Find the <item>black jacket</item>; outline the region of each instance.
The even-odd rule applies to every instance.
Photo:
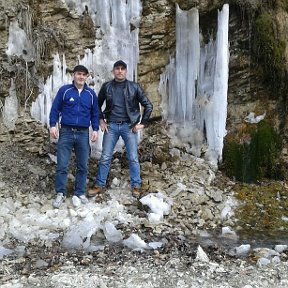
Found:
[[[148,121],[153,109],[153,105],[147,97],[142,89],[139,84],[129,80],[125,80],[125,86],[124,91],[127,113],[129,117],[131,122],[132,127],[140,122],[140,123],[145,125]],[[115,80],[112,80],[103,84],[99,92],[98,97],[98,102],[100,109],[100,118],[105,119],[109,121],[109,116],[113,108],[113,91],[115,83]],[[106,105],[105,109],[101,114],[101,107],[106,99]],[[140,107],[140,103],[144,108],[144,110],[141,119]]]

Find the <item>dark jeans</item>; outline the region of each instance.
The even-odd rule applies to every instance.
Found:
[[[74,149],[76,157],[76,169],[75,188],[74,195],[80,196],[86,193],[86,182],[88,170],[88,161],[90,148],[89,141],[89,129],[80,129],[78,130],[70,128],[62,127],[60,131],[59,139],[57,145],[57,166],[55,183],[55,187],[56,193],[62,193],[66,196],[67,188],[67,179],[68,173],[69,163],[71,156],[72,150]]]

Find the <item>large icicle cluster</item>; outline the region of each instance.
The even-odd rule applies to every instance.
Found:
[[[229,46],[228,37],[229,6],[225,4],[222,10],[218,12],[218,27],[216,40],[211,39],[209,43],[205,45],[201,43],[201,35],[199,32],[199,17],[198,10],[194,8],[188,11],[182,11],[177,5],[176,14],[176,57],[171,59],[170,64],[166,67],[166,71],[161,76],[159,90],[162,97],[162,107],[164,111],[163,116],[171,123],[171,135],[180,141],[186,143],[193,154],[199,156],[204,152],[207,159],[216,165],[222,160],[223,139],[226,134],[227,101],[228,79]]]

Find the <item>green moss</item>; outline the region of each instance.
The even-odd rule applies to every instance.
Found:
[[[250,147],[250,151],[251,161],[254,166],[253,170],[258,172],[255,176],[256,179],[263,178],[263,177],[277,179],[279,175],[278,174],[278,165],[280,156],[281,148],[281,138],[276,132],[267,122],[264,121],[259,123],[258,128],[256,132],[253,136],[251,140]]]
[[[273,84],[279,82],[279,78],[283,78],[283,74],[285,70],[285,63],[284,59],[285,51],[285,42],[277,38],[277,33],[273,19],[272,15],[266,12],[260,15],[259,15],[255,22],[254,29],[254,41],[253,39],[254,47],[254,52],[258,61],[263,67],[266,75],[266,79]]]
[[[238,137],[227,137],[225,140],[223,152],[223,163],[222,168],[229,177],[234,177],[236,180],[244,182],[251,183],[258,181],[264,178],[280,179],[282,175],[281,171],[279,170],[279,166],[281,146],[281,139],[280,137],[267,121],[262,121],[257,124],[249,124],[244,130],[239,133]]]
[[[235,177],[237,180],[244,181],[244,177],[243,172],[244,161],[243,157],[245,148],[243,145],[239,145],[239,144],[232,140],[231,141],[227,141],[224,147],[223,153],[223,157],[224,161],[223,160],[224,165],[224,169],[226,173],[230,178]]]
[[[283,217],[288,217],[288,194],[287,187],[281,183],[271,183],[259,185],[237,185],[234,190],[236,198],[240,201],[241,205],[235,210],[235,215],[238,220],[237,224],[245,229],[249,229],[253,228],[254,230],[263,231],[267,230],[268,231],[287,230],[288,226],[288,222],[283,219]]]

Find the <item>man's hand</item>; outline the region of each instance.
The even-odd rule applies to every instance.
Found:
[[[108,127],[106,122],[102,119],[101,118],[100,123],[101,131],[105,133],[106,132],[108,132]]]
[[[132,132],[135,133],[137,133],[139,129],[140,130],[144,128],[144,125],[142,124],[138,124],[136,125],[132,128]]]
[[[56,127],[50,127],[50,134],[51,138],[56,139],[57,139],[59,135],[58,130]]]
[[[93,131],[91,137],[91,142],[96,142],[96,141],[98,137],[98,132],[97,131]]]

